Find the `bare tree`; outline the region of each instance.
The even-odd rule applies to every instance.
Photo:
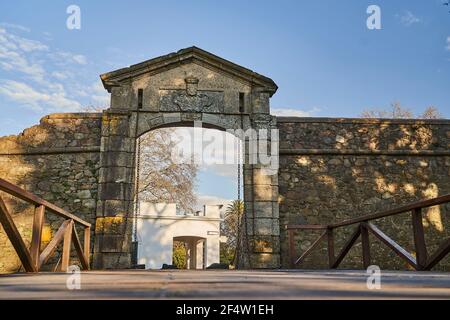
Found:
[[[422,114],[420,118],[425,119],[442,119],[443,117],[443,116],[438,110],[438,109],[432,106],[429,107],[428,106]]]
[[[158,202],[166,202],[177,203],[179,209],[185,212],[194,213],[197,201],[197,197],[195,191],[195,186],[198,169],[198,166],[192,163],[180,164],[174,162],[171,156],[176,147],[176,141],[172,140],[174,129],[165,128],[151,131],[140,137],[141,152],[138,156],[140,161],[139,172],[139,200],[143,201]],[[82,110],[86,112],[102,112],[105,108],[94,106],[87,106]]]
[[[423,119],[438,119],[444,117],[440,113],[435,107],[431,106],[429,107],[420,115],[415,116],[413,112],[409,109],[404,107],[398,102],[391,103],[391,110],[381,110],[371,109],[365,110],[361,113],[360,117],[365,118],[380,118],[403,119],[410,119],[414,118]]]
[[[194,213],[197,199],[195,192],[195,185],[198,167],[195,163],[176,163],[172,157],[172,152],[176,147],[176,141],[172,140],[173,129],[165,128],[148,132],[140,138],[141,150],[139,157],[140,162],[139,171],[139,199],[152,202],[166,202],[177,203],[179,209],[185,212]]]

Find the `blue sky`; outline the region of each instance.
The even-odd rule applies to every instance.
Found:
[[[36,123],[43,115],[53,112],[67,112],[81,110],[87,105],[107,105],[107,97],[99,82],[99,74],[194,45],[272,78],[280,88],[271,101],[273,110],[280,114],[355,117],[368,108],[387,108],[391,102],[398,101],[418,114],[431,105],[438,108],[445,117],[450,117],[450,7],[441,5],[445,0],[413,0],[281,1],[208,1],[204,0],[164,1],[28,1],[17,0],[0,2],[0,107],[3,115],[0,119],[0,135],[15,134]],[[368,30],[366,26],[367,8],[372,3],[381,7],[382,30]],[[81,30],[66,29],[67,6],[76,3],[81,9]]]

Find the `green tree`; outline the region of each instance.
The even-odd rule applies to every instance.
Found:
[[[226,243],[221,244],[220,253],[221,259],[221,263],[226,263],[230,265],[236,265],[240,255],[239,248],[242,247],[242,229],[241,227],[242,223],[242,219],[244,212],[244,203],[239,200],[234,200],[228,205],[224,215],[224,220],[221,226],[221,234],[227,238]]]
[[[174,241],[173,246],[173,257],[172,264],[176,266],[179,269],[184,269],[186,268],[187,260],[187,255],[186,246],[184,242],[176,241]]]

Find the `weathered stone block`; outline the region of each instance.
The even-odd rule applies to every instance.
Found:
[[[119,235],[123,235],[126,230],[125,229],[125,217],[97,217],[95,225],[95,233],[96,235],[100,234]]]
[[[114,116],[110,115],[112,116],[106,116],[102,122],[102,136],[114,136],[116,135],[121,136],[128,135],[129,125],[128,118],[126,115],[120,116]]]
[[[269,201],[256,201],[252,203],[252,204],[254,208],[254,212],[255,218],[273,218],[274,216],[274,207],[279,205],[275,202]]]
[[[102,156],[101,163],[102,167],[127,167],[132,168],[133,166],[133,155],[132,153],[122,152],[106,152],[102,154]]]
[[[99,183],[99,190],[100,200],[131,200],[132,195],[133,185],[128,183]]]
[[[115,234],[97,234],[95,240],[95,252],[100,252],[104,253],[111,252],[123,252],[124,245],[125,245],[124,241],[124,237],[120,234],[119,235]]]
[[[135,139],[133,138],[128,138],[124,136],[110,136],[106,137],[102,137],[101,140],[102,144],[101,149],[101,151],[106,151],[110,152],[114,151],[121,152],[128,152],[126,153],[134,152],[135,144]]]
[[[274,186],[266,185],[255,185],[257,184],[253,185],[254,191],[254,197],[255,201],[277,201],[278,199],[278,187]]]
[[[132,201],[114,200],[105,200],[104,203],[104,210],[103,215],[112,217],[115,216],[126,216],[127,212],[132,211],[133,207],[132,206]]]
[[[255,269],[276,269],[280,268],[280,255],[276,253],[272,254],[273,253],[255,253],[250,256],[251,262],[251,267]]]
[[[99,182],[102,183],[112,182],[115,183],[124,183],[132,181],[133,172],[133,168],[125,167],[101,167],[99,173],[100,178]]]
[[[110,252],[106,253],[95,253],[93,259],[94,261],[93,265],[95,269],[126,269],[131,267],[131,253],[127,252],[116,253],[114,252]]]

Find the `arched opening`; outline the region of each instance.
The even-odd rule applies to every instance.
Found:
[[[137,138],[136,148],[135,193],[133,216],[133,243],[135,264],[148,269],[173,268],[202,269],[213,266],[224,268],[235,266],[239,241],[239,231],[243,215],[243,194],[242,145],[238,137],[215,126],[193,127],[186,127],[187,122],[170,126],[162,126],[144,133]]]
[[[193,236],[179,236],[177,237],[173,237],[173,250],[172,265],[180,269],[204,269],[207,267],[208,257],[208,247],[206,242],[206,238],[199,237]]]

